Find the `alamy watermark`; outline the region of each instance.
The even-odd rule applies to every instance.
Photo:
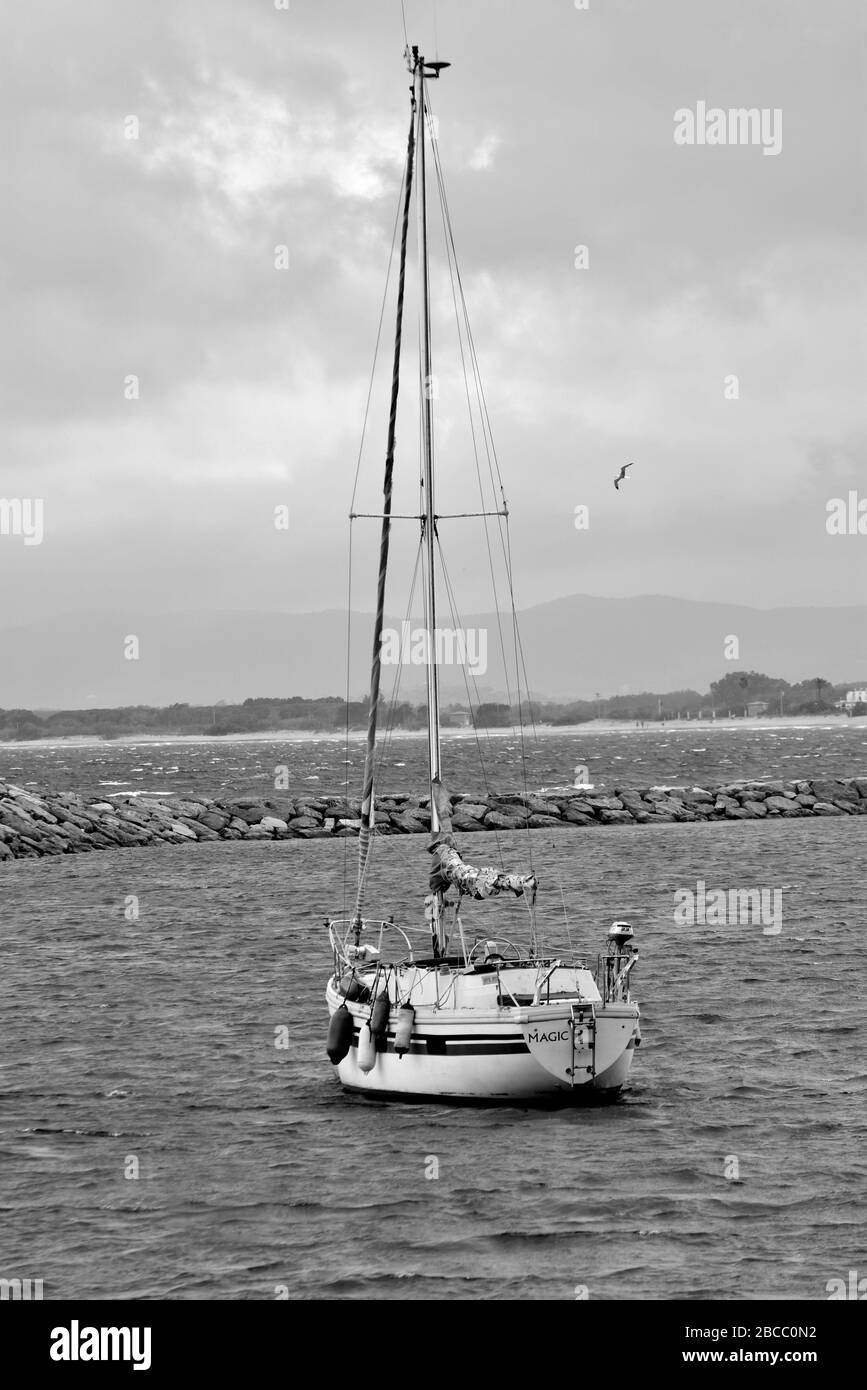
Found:
[[[840,498],[831,498],[826,504],[826,530],[829,535],[867,535],[867,497],[860,499],[857,490],[850,490],[846,499]]]
[[[781,933],[783,915],[782,888],[734,888],[707,891],[705,880],[698,880],[695,889],[679,889],[675,891],[674,924],[691,926],[702,925],[720,926],[761,924],[764,935],[775,935]]]
[[[428,665],[432,662],[437,665],[456,665],[465,666],[476,675],[484,675],[487,670],[487,629],[462,629],[434,628],[432,643],[426,628],[411,628],[410,622],[402,622],[400,632],[393,628],[384,630],[381,639],[381,661],[387,665]]]
[[[830,1300],[867,1301],[867,1277],[859,1279],[857,1270],[851,1269],[848,1272],[848,1282],[840,1277],[832,1278],[826,1282],[825,1288]]]
[[[0,1301],[41,1301],[43,1297],[43,1279],[17,1278],[0,1278]]]
[[[678,145],[722,145],[761,146],[763,156],[777,156],[782,150],[782,108],[728,108],[709,107],[704,100],[698,100],[694,111],[688,108],[680,108],[674,112],[674,142]]]
[[[24,545],[41,545],[44,535],[44,501],[40,498],[0,498],[0,536],[22,536]]]

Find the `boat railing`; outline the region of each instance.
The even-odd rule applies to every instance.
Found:
[[[638,951],[634,949],[621,953],[600,954],[597,958],[596,983],[604,1003],[615,1002],[629,1002],[629,976],[638,960]]]
[[[413,947],[409,936],[393,920],[345,918],[327,920],[330,941],[336,962],[355,967],[366,963],[375,964],[381,959],[385,932],[395,933],[406,947],[406,963],[413,963]]]

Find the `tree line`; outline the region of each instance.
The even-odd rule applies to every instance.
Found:
[[[794,683],[753,671],[728,673],[703,693],[689,689],[662,693],[647,692],[569,701],[483,702],[472,711],[454,704],[445,706],[441,720],[443,728],[476,727],[510,727],[520,720],[559,727],[600,718],[646,723],[675,719],[742,717],[748,713],[771,715],[832,714],[857,682],[836,684],[818,676]],[[238,704],[221,702],[211,705],[173,704],[165,707],[135,706],[115,708],[48,711],[24,709],[0,709],[0,739],[21,741],[74,736],[113,738],[146,734],[222,736],[282,731],[329,732],[365,729],[368,717],[368,700],[347,701],[339,695],[315,699],[293,696],[249,698]],[[379,716],[380,727],[412,731],[427,727],[426,705],[382,701]],[[855,705],[852,714],[867,714],[867,705]]]

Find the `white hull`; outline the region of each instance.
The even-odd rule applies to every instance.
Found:
[[[639,1035],[637,1006],[630,1002],[602,1004],[564,1002],[525,1008],[417,1008],[409,1050],[401,1056],[394,1051],[394,1023],[380,1042],[371,1071],[363,1071],[359,1063],[359,1037],[370,1016],[370,1005],[345,1001],[331,980],[326,994],[330,1016],[345,1002],[355,1022],[350,1050],[335,1069],[342,1085],[351,1090],[382,1097],[508,1102],[583,1101],[615,1098],[627,1078]]]

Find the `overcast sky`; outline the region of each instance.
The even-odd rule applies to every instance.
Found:
[[[865,463],[865,8],[856,0],[591,0],[586,12],[563,0],[437,0],[405,0],[410,40],[454,64],[431,90],[464,284],[509,502],[519,605],[579,592],[613,596],[654,593],[766,605],[863,601],[867,537],[827,536],[826,502],[867,486]],[[31,0],[3,7],[2,432],[2,497],[44,498],[43,544],[0,535],[3,623],[69,610],[320,609],[345,604],[348,508],[406,141],[408,86],[400,0],[293,0],[287,13],[267,0]],[[434,369],[440,377],[437,426],[440,508],[466,501],[466,408],[447,325],[446,281],[434,263]],[[677,146],[674,111],[699,103],[782,110],[782,148]],[[450,544],[464,608],[490,608],[485,566],[467,532]],[[376,389],[360,501],[375,505],[385,437],[387,396]],[[401,501],[411,503],[418,469],[414,406],[398,425]],[[361,544],[355,606],[373,607],[373,575]],[[408,305],[406,381],[414,382],[415,301]],[[576,505],[590,506],[590,529],[575,531]],[[289,531],[273,527],[277,505],[290,506]],[[289,246],[289,270],[275,269],[275,245]],[[575,245],[589,246],[589,269],[574,268]],[[635,465],[619,493],[611,480],[628,460]],[[727,375],[738,375],[740,399],[724,399]],[[125,400],[124,380],[137,375],[141,398]]]

